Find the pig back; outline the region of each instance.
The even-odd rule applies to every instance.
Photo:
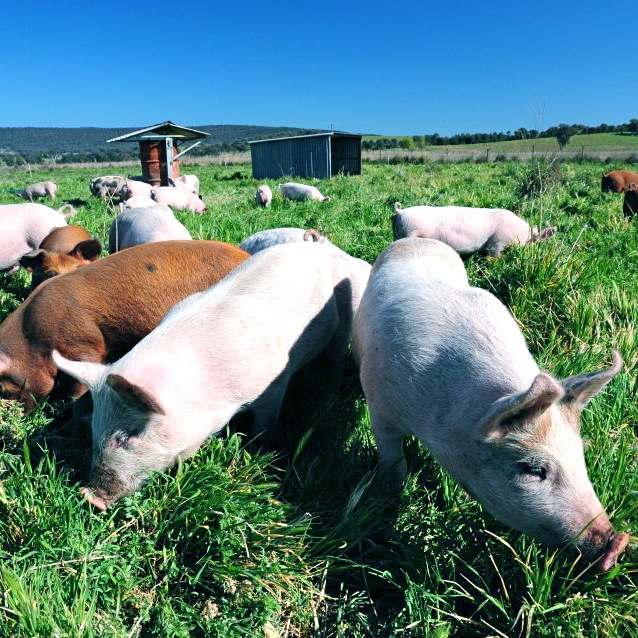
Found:
[[[27,300],[22,314],[23,332],[30,342],[36,341],[48,350],[57,349],[65,355],[87,360],[114,360],[122,356],[155,327],[172,306],[189,295],[206,289],[216,283],[249,255],[240,249],[224,242],[183,240],[160,242],[132,247],[58,278],[51,279],[35,291]]]

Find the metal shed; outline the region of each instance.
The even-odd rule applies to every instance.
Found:
[[[107,143],[116,142],[139,142],[141,163],[144,181],[154,185],[168,186],[170,180],[179,177],[179,157],[202,142],[197,142],[181,152],[178,152],[177,142],[194,140],[206,137],[209,133],[177,125],[169,121],[161,123],[108,140]]]
[[[324,179],[340,173],[351,175],[360,175],[362,170],[361,151],[361,135],[330,131],[325,133],[261,140],[250,141],[253,177],[257,179],[267,178],[276,179],[285,175]]]

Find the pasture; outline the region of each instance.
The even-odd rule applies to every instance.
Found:
[[[0,636],[170,636],[361,637],[533,636],[537,637],[638,636],[638,548],[634,539],[615,568],[603,575],[582,574],[588,565],[565,550],[549,548],[496,522],[447,475],[415,440],[407,441],[408,479],[396,504],[378,499],[374,487],[375,449],[364,399],[352,361],[337,392],[318,405],[311,397],[289,394],[282,419],[290,434],[289,446],[266,455],[247,450],[240,434],[229,432],[208,442],[192,459],[151,480],[139,491],[100,514],[77,493],[90,462],[90,437],[66,423],[64,404],[45,405],[26,418],[16,404],[0,401]],[[638,369],[638,222],[622,219],[622,196],[600,193],[600,174],[619,167],[596,162],[562,163],[546,161],[364,165],[363,175],[315,182],[330,203],[282,201],[275,181],[265,180],[275,193],[270,209],[256,207],[250,165],[182,165],[182,172],[198,174],[207,213],[175,213],[195,238],[237,243],[258,230],[283,226],[314,227],[350,254],[371,262],[392,239],[390,219],[394,203],[508,208],[539,227],[556,225],[559,233],[542,244],[509,247],[499,259],[473,255],[465,263],[471,283],[493,292],[513,313],[539,366],[560,377],[609,366],[614,347],[624,356],[624,369],[584,411],[582,429],[590,478],[616,529],[638,535]],[[0,169],[0,204],[19,202],[8,190],[52,178],[59,184],[56,208],[68,199],[86,200],[71,223],[82,225],[105,243],[116,208],[89,195],[88,180],[101,174],[139,172],[139,165],[114,169],[70,168]],[[28,296],[30,276],[22,270],[14,275],[0,275],[0,321]]]

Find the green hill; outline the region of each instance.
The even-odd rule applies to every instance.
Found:
[[[37,127],[0,127],[0,164],[20,164],[26,162],[40,163],[54,160],[58,162],[111,161],[133,159],[138,159],[138,144],[134,142],[129,143],[107,144],[107,140],[129,133],[144,127],[126,128],[108,128],[94,127],[72,128]],[[205,139],[197,148],[190,152],[191,156],[216,154],[222,152],[248,150],[247,140],[262,139],[320,132],[315,129],[303,129],[288,127],[253,126],[239,125],[197,125],[192,127],[210,133],[210,137]]]

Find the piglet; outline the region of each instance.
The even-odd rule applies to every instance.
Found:
[[[173,180],[171,180],[172,184],[171,185],[175,187],[186,191],[198,196],[200,191],[200,184],[199,179],[196,175],[192,174],[187,174],[179,177]]]
[[[1,231],[0,250],[0,271],[15,272],[19,267],[19,259],[24,255],[39,248],[40,244],[47,235],[55,228],[66,226],[66,219],[74,215],[75,211],[68,204],[58,211],[38,203],[0,205],[0,227]],[[68,214],[62,214],[62,210],[68,208],[72,211]]]
[[[42,241],[37,249],[21,257],[19,261],[20,265],[32,273],[32,290],[45,280],[57,275],[67,273],[86,265],[98,259],[102,250],[101,244],[97,238],[93,237],[82,227],[74,225],[53,229]]]
[[[257,204],[263,207],[267,207],[271,205],[272,199],[272,192],[270,188],[267,184],[263,184],[257,188],[255,195],[255,200]]]
[[[461,259],[450,247],[436,240],[410,238],[396,241],[377,258],[355,319],[353,338],[355,354],[360,364],[360,378],[369,406],[371,424],[377,444],[381,481],[391,489],[399,488],[407,471],[402,442],[405,436],[416,435],[449,473],[497,519],[550,545],[571,543],[603,571],[612,567],[628,542],[628,535],[615,533],[588,477],[580,434],[580,413],[588,402],[621,370],[621,356],[614,351],[612,366],[607,370],[585,373],[559,380],[540,370],[529,352],[518,325],[505,307],[490,292],[469,286]]]
[[[29,185],[17,193],[22,199],[32,202],[36,199],[47,197],[51,197],[52,200],[55,200],[57,189],[57,184],[52,181],[46,181]]]
[[[120,250],[141,244],[171,240],[192,240],[190,233],[176,218],[170,208],[159,205],[156,207],[127,209],[118,214],[111,224],[109,231],[109,253],[114,253]]]
[[[539,232],[530,228],[528,223],[509,210],[450,206],[439,207],[433,206],[416,206],[403,209],[397,201],[392,221],[394,240],[411,236],[418,236],[439,240],[450,246],[460,254],[468,254],[476,252],[483,252],[490,256],[500,256],[505,247],[511,244],[524,244],[546,239],[556,232],[556,227],[551,227]]]
[[[60,277],[54,277],[38,286],[21,305],[0,324],[0,398],[19,400],[28,413],[52,391],[57,379],[62,395],[79,396],[87,389],[59,373],[51,358],[53,348],[73,359],[103,362],[107,358],[112,361],[122,356],[153,329],[172,306],[186,297],[212,286],[250,255],[231,244],[211,241],[167,241],[136,246],[94,262]]]
[[[240,243],[239,247],[251,254],[253,254],[271,246],[287,243],[304,241],[309,242],[317,242],[330,244],[330,242],[315,229],[308,229],[284,227],[264,230],[251,235]]]
[[[157,203],[166,205],[175,208],[189,210],[196,213],[203,213],[205,210],[205,205],[200,197],[186,190],[174,187],[168,186],[166,187],[156,187],[151,192],[151,196]]]
[[[626,193],[628,191],[634,191],[638,190],[638,173],[624,170],[617,170],[602,175],[601,182],[601,188],[602,192]]]
[[[126,184],[126,180],[124,177],[116,175],[110,175],[106,176],[101,176],[89,180],[89,189],[94,196],[104,199],[110,199],[116,196],[119,196],[121,188]]]
[[[217,286],[183,302],[167,314],[159,326],[123,358],[111,365],[74,361],[54,353],[54,361],[59,368],[89,386],[95,406],[93,416],[93,461],[90,484],[84,495],[99,509],[136,490],[151,473],[162,470],[195,452],[209,436],[218,433],[235,413],[249,406],[254,418],[253,434],[267,438],[277,421],[290,376],[321,354],[335,361],[342,361],[349,341],[352,319],[370,271],[362,272],[354,259],[323,245],[294,243],[276,246],[254,255]]]
[[[119,194],[122,201],[125,201],[136,196],[145,196],[150,198],[153,187],[151,184],[142,181],[130,179],[126,179],[119,189]]]
[[[301,201],[308,199],[324,202],[330,201],[330,197],[323,196],[319,190],[315,186],[292,182],[288,182],[278,186],[283,199],[287,199]]]

